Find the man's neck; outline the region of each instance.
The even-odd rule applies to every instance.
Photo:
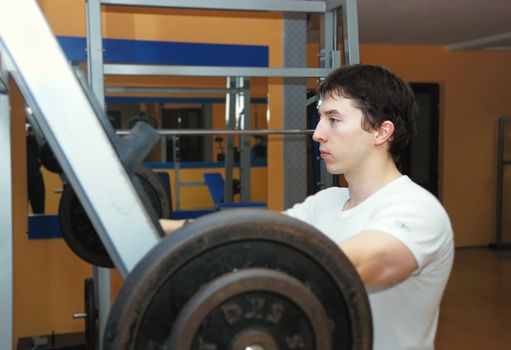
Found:
[[[346,203],[343,209],[345,210],[350,209],[356,206],[389,183],[398,178],[402,175],[397,168],[394,162],[390,161],[379,165],[380,166],[373,166],[344,174],[347,182],[350,196],[350,198]]]

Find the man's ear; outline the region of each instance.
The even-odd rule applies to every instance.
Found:
[[[378,147],[379,146],[391,141],[394,134],[395,129],[394,125],[391,121],[387,120],[385,120],[380,126],[377,130],[377,131],[375,139],[375,143]]]

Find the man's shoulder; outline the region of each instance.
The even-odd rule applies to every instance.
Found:
[[[326,188],[319,191],[315,194],[312,196],[323,199],[328,198],[334,198],[337,200],[341,199],[344,197],[348,198],[349,194],[348,188],[342,187],[333,186],[333,187]]]
[[[420,210],[425,210],[433,212],[448,219],[448,216],[446,211],[439,199],[429,191],[412,180],[408,176],[404,176],[400,179],[400,183],[391,190],[385,197],[384,202],[396,202],[411,209],[414,208],[420,208]]]
[[[335,187],[335,186],[320,190],[314,194],[308,196],[304,202],[309,206],[317,208],[322,208],[341,205],[343,203],[347,200],[349,196],[349,192],[347,188]]]

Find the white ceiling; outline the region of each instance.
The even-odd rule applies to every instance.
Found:
[[[506,46],[511,50],[511,0],[358,0],[359,39],[361,44],[443,45],[450,49],[463,49],[500,48]]]

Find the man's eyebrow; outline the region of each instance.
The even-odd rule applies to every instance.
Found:
[[[334,109],[332,109],[330,110],[322,111],[321,114],[327,116],[335,115],[339,115],[340,113],[340,112]]]

